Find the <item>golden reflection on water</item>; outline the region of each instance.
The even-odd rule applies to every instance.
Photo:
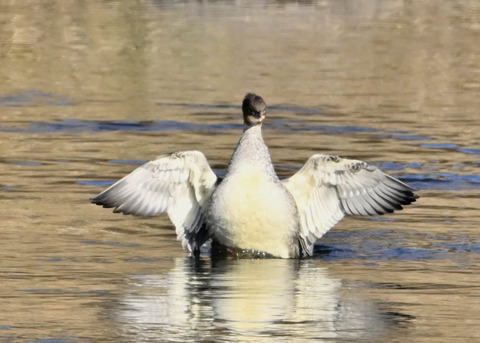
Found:
[[[302,341],[314,337],[328,341],[475,341],[480,323],[478,293],[479,233],[479,169],[480,47],[480,4],[476,1],[443,2],[361,0],[357,1],[289,2],[97,2],[57,1],[5,2],[0,4],[0,205],[2,248],[0,254],[0,341],[129,342],[167,339],[225,341],[241,339],[255,341]],[[259,92],[270,107],[264,133],[280,176],[290,175],[315,151],[373,161],[420,187],[421,200],[407,210],[381,220],[348,218],[321,241],[334,251],[312,261],[237,261],[218,266],[205,258],[203,267],[190,265],[166,217],[143,219],[117,215],[89,204],[87,199],[103,188],[95,182],[116,180],[147,160],[164,153],[195,148],[203,151],[216,171],[224,170],[241,131],[239,103],[247,91]],[[132,129],[129,123],[141,128],[156,127],[153,131]],[[182,123],[197,124],[195,129],[183,129]],[[106,130],[105,123],[117,124]]]

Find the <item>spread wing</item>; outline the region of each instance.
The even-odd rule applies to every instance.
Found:
[[[406,205],[415,201],[418,197],[413,193],[414,189],[402,182],[384,173],[375,167],[364,162],[356,160],[344,159],[332,155],[316,154],[309,158],[302,168],[293,176],[283,181],[285,186],[293,196],[298,208],[301,221],[301,230],[300,235],[303,240],[302,244],[306,250],[307,254],[311,255],[313,251],[313,243],[346,215],[380,215],[402,209],[402,205]]]
[[[152,216],[166,212],[176,228],[177,238],[182,241],[183,247],[197,253],[201,245],[208,239],[203,217],[203,207],[216,186],[217,177],[211,169],[203,153],[196,151],[185,151],[162,156],[141,166],[128,175],[121,179],[104,191],[90,200],[94,203],[109,208],[114,208],[114,212],[119,212],[141,216]]]

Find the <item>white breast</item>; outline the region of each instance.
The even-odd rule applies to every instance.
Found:
[[[241,140],[232,159],[232,164],[224,180],[213,193],[207,217],[210,234],[220,243],[226,246],[257,250],[285,258],[298,255],[298,212],[293,198],[279,180],[273,171],[269,156],[263,156],[262,147],[258,148],[247,157],[241,146],[247,142]],[[248,149],[255,145],[252,137],[249,142]]]

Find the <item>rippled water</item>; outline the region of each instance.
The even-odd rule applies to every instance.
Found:
[[[437,2],[360,0],[354,1],[290,2],[171,2],[149,1],[127,2],[10,2],[0,4],[0,236],[2,244],[0,251],[0,342],[244,342],[474,342],[480,339],[480,200],[480,120],[477,112],[480,107],[480,1]],[[314,151],[367,160],[418,189],[421,199],[395,215],[367,218],[346,218],[318,242],[313,259],[212,261],[206,248],[200,261],[193,261],[183,252],[166,215],[149,219],[118,215],[89,203],[88,199],[139,165],[163,153],[194,148],[203,151],[217,173],[222,174],[242,129],[239,104],[248,90],[262,94],[270,108],[263,132],[279,175],[288,176],[295,172]]]

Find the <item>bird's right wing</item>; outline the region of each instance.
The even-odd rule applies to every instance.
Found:
[[[204,227],[203,207],[216,186],[218,178],[211,169],[203,153],[196,151],[184,151],[162,156],[141,166],[128,175],[121,179],[104,191],[90,200],[94,203],[109,208],[114,208],[114,212],[119,212],[141,216],[152,216],[167,212],[169,217],[176,228],[177,238],[182,241],[183,247],[193,251],[198,250],[208,237]]]
[[[406,205],[415,201],[417,197],[413,192],[413,188],[363,161],[344,159],[331,155],[318,154],[310,157],[304,165],[295,175],[283,181],[284,185],[294,197],[299,211],[301,228],[300,236],[303,240],[302,244],[307,253],[311,254],[314,242],[346,215],[380,215],[402,209],[402,205]]]

